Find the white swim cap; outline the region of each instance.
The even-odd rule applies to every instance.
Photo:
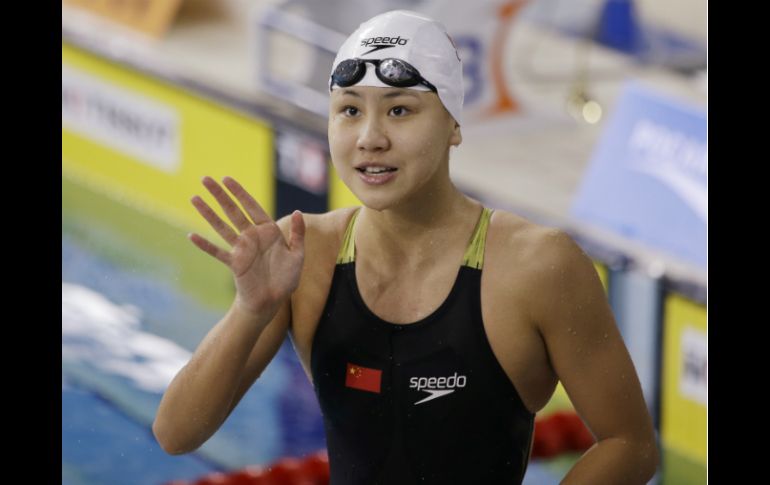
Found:
[[[418,71],[425,83],[402,87],[431,92],[429,85],[434,86],[443,105],[458,124],[462,124],[462,108],[464,95],[462,65],[457,50],[444,25],[419,13],[403,10],[394,10],[376,16],[363,23],[348,37],[339,50],[333,64],[330,79],[330,92],[336,85],[334,74],[340,63],[350,59],[377,60],[394,58],[406,62]],[[398,63],[380,64],[380,71],[389,82],[383,82],[377,74],[374,63],[367,62],[357,65],[351,62],[351,69],[342,69],[347,76],[352,70],[365,68],[365,75],[355,85],[364,86],[387,87],[398,86],[404,72],[404,66]],[[358,72],[352,79],[356,79],[362,73]]]

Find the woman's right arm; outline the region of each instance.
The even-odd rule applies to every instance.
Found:
[[[162,449],[172,455],[184,454],[195,450],[208,440],[220,427],[243,396],[279,349],[285,337],[290,318],[290,298],[277,313],[269,310],[255,314],[242,311],[234,303],[224,316],[203,339],[189,361],[178,373],[169,385],[162,398],[152,428],[154,434]],[[270,333],[274,338],[265,339]]]
[[[304,257],[304,222],[298,210],[274,223],[253,198],[234,180],[226,178],[224,183],[242,203],[251,220],[247,218],[224,191],[208,176],[204,182],[235,226],[238,233],[226,224],[199,198],[193,198],[193,204],[225,240],[233,246],[232,251],[224,251],[195,233],[190,238],[194,244],[232,269],[236,287],[236,296],[229,310],[203,339],[189,361],[172,380],[162,398],[152,428],[154,434],[161,447],[169,454],[183,454],[197,449],[215,433],[276,353],[285,339],[291,320],[291,294],[297,287]]]

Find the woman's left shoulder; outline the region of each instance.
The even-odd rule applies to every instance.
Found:
[[[508,242],[519,242],[522,240],[534,240],[542,238],[551,238],[560,235],[566,235],[566,232],[559,228],[536,223],[529,219],[521,215],[501,209],[489,208],[493,211],[489,223],[489,232],[495,232],[494,236],[498,237]]]
[[[487,253],[497,260],[507,260],[514,259],[518,262],[522,262],[542,260],[544,255],[555,250],[572,240],[568,233],[560,228],[536,223],[519,214],[499,209],[494,209],[489,225],[487,236]]]

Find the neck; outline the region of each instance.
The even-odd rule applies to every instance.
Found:
[[[466,196],[455,187],[447,177],[445,183],[438,186],[424,187],[420,194],[391,208],[378,211],[364,206],[357,219],[356,238],[359,247],[365,248],[365,252],[374,262],[376,254],[377,265],[392,268],[414,268],[445,259],[445,249],[458,243],[457,238],[470,236],[480,211],[480,203]]]

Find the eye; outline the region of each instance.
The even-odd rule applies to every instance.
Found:
[[[353,117],[357,116],[359,112],[358,108],[357,108],[353,106],[345,106],[342,110],[343,114],[347,116]]]
[[[393,108],[390,111],[394,116],[398,117],[402,117],[406,115],[410,112],[410,110],[404,106],[397,106]]]

